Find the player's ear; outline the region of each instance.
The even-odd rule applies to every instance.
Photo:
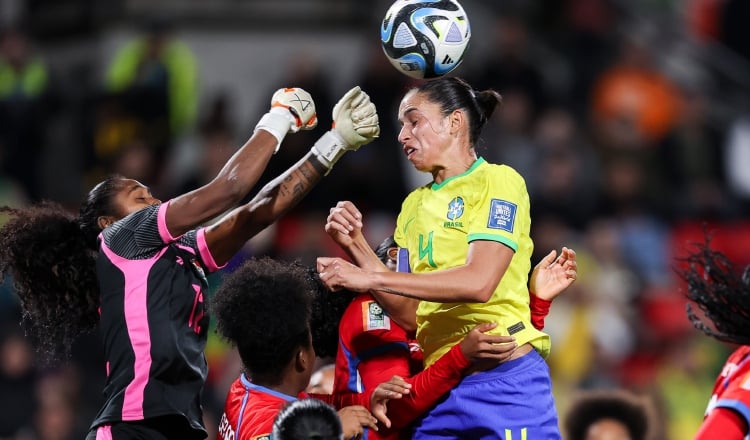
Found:
[[[466,122],[465,113],[461,110],[457,109],[452,112],[449,116],[450,130],[450,135],[457,135],[460,131],[463,126]]]
[[[113,223],[115,222],[115,218],[112,216],[99,216],[97,220],[97,223],[100,229],[104,229],[109,226]]]
[[[298,347],[295,357],[295,367],[298,371],[303,372],[301,371],[311,370],[313,367],[313,363],[314,359],[311,360],[307,354],[307,350],[303,347]]]

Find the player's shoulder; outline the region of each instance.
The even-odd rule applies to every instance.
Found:
[[[426,184],[418,187],[411,191],[404,199],[402,203],[402,212],[412,209],[419,206],[426,193],[427,193],[431,190],[429,188],[430,184]]]
[[[476,168],[479,174],[490,176],[501,176],[505,178],[510,178],[523,179],[519,172],[511,166],[506,164],[500,164],[488,162],[481,158],[479,159],[483,162]]]
[[[486,163],[477,169],[477,178],[483,181],[487,187],[494,187],[501,186],[507,190],[513,188],[522,192],[526,192],[526,183],[524,177],[515,169],[511,166],[504,164]]]

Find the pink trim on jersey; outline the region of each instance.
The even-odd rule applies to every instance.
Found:
[[[122,420],[143,420],[143,409],[144,391],[149,379],[152,360],[150,352],[151,348],[151,341],[148,321],[147,292],[148,273],[155,262],[169,249],[165,247],[153,257],[147,260],[128,260],[117,255],[102,242],[101,249],[114,265],[124,273],[124,302],[123,306],[128,336],[134,352],[134,378],[127,386],[124,393],[122,412]]]
[[[200,228],[196,234],[196,238],[197,246],[203,261],[206,266],[206,269],[210,272],[214,272],[225,267],[227,262],[220,266],[218,266],[213,257],[207,244],[205,236],[205,228]]]
[[[178,248],[188,252],[192,254],[193,255],[195,255],[195,250],[192,248],[188,246],[183,245],[178,243],[174,243],[174,245]]]
[[[168,229],[166,222],[166,214],[168,206],[171,201],[163,202],[159,207],[157,217],[157,221],[158,229],[161,239],[166,243],[171,243],[178,239],[181,236],[173,237]]]
[[[97,428],[95,440],[111,440],[113,439],[111,431],[111,425],[104,425]]]

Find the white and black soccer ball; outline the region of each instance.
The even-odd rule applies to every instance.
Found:
[[[401,72],[413,78],[432,78],[444,75],[457,67],[463,58],[471,37],[469,20],[462,6],[455,0],[397,0],[388,10],[383,20],[381,28],[381,43],[386,56],[394,67]]]

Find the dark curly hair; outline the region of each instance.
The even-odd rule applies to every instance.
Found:
[[[357,294],[347,290],[331,292],[321,281],[315,268],[305,268],[312,295],[311,300],[311,327],[313,346],[317,356],[323,358],[335,356],[338,348],[339,338],[339,323],[346,309]]]
[[[79,336],[95,329],[98,323],[99,292],[95,266],[96,237],[100,231],[96,221],[100,215],[113,215],[112,197],[121,178],[113,176],[93,188],[81,208],[80,215],[76,217],[61,205],[48,200],[23,208],[0,207],[1,212],[9,215],[9,220],[0,230],[0,277],[10,276],[22,310],[22,324],[28,337],[40,355],[43,363],[48,363],[69,358],[71,343]]]
[[[272,437],[276,440],[339,440],[343,434],[343,430],[339,416],[334,408],[322,401],[312,398],[307,398],[294,401],[284,406],[277,415],[273,425]]]
[[[311,328],[314,348],[317,356],[322,358],[335,356],[338,348],[339,338],[339,324],[346,309],[358,293],[343,289],[332,293],[322,282],[315,268],[305,267],[308,279],[312,286],[312,307]],[[378,245],[374,252],[384,264],[388,259],[388,249],[397,246],[391,234]]]
[[[703,244],[695,244],[692,252],[686,257],[681,259],[687,265],[676,270],[678,274],[687,284],[687,289],[684,293],[687,298],[693,302],[703,311],[706,318],[713,324],[713,328],[705,323],[696,313],[689,302],[686,306],[687,315],[693,326],[708,335],[725,342],[744,345],[750,344],[750,264],[742,271],[722,252],[711,249],[708,237]]]
[[[583,392],[572,402],[565,417],[566,440],[583,440],[587,438],[587,430],[595,423],[605,419],[610,419],[620,422],[628,430],[631,440],[645,440],[649,438],[652,421],[652,407],[647,402],[628,392],[617,390],[596,390]]]
[[[306,271],[299,265],[280,262],[267,257],[250,259],[223,280],[210,303],[211,312],[216,317],[216,332],[237,347],[246,371],[253,377],[276,383],[280,380],[282,370],[292,359],[297,348],[310,346],[310,305],[312,294]]]

